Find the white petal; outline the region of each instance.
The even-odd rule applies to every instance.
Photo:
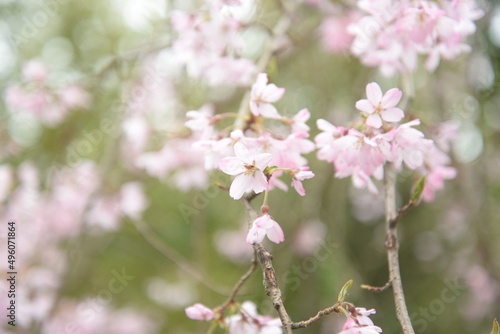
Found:
[[[381,101],[383,107],[386,108],[391,108],[397,105],[401,99],[402,95],[402,91],[396,88],[393,88],[386,92],[383,97]]]
[[[389,109],[383,110],[381,113],[382,118],[386,121],[389,122],[399,122],[404,117],[404,113],[401,109],[397,108],[391,108]]]
[[[269,239],[271,241],[277,244],[284,241],[284,235],[283,231],[277,222],[274,222],[272,228],[268,229],[267,232],[267,236]]]
[[[245,145],[240,142],[237,142],[234,146],[235,156],[243,162],[249,164],[252,162],[251,159],[250,152],[246,147]]]
[[[356,108],[357,109],[363,112],[365,112],[370,114],[374,112],[375,111],[375,107],[374,106],[370,101],[366,99],[362,99],[362,100],[357,101],[355,106]]]
[[[262,153],[255,156],[255,167],[262,171],[263,170],[267,167],[268,167],[272,159],[272,155],[269,153]]]
[[[257,170],[252,178],[252,188],[253,190],[256,194],[261,192],[267,189],[268,185],[267,179],[263,172]]]
[[[223,159],[222,159],[220,163],[219,164],[219,168],[225,173],[231,175],[237,175],[242,173],[246,171],[246,169],[243,165],[242,161],[239,159],[235,157],[227,157]]]
[[[250,190],[250,187],[253,181],[253,177],[251,175],[239,174],[233,181],[230,188],[230,197],[231,197],[236,200],[240,199],[246,191]]]
[[[382,98],[382,92],[380,87],[377,83],[373,82],[369,83],[366,87],[366,94],[369,101],[374,105],[378,105],[380,102]]]
[[[381,117],[377,114],[373,114],[369,116],[366,121],[366,124],[374,128],[378,129],[382,126],[382,122]]]

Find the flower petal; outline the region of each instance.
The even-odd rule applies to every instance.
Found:
[[[373,114],[369,116],[366,121],[366,124],[372,127],[377,129],[381,127],[382,126],[382,122],[381,117],[377,114]]]
[[[382,92],[380,87],[377,83],[374,82],[370,83],[366,86],[366,94],[369,101],[375,106],[379,104],[382,98]]]
[[[275,102],[279,100],[283,96],[285,92],[285,88],[280,88],[278,87],[274,84],[270,84],[266,86],[262,92],[261,97],[264,100],[268,102]]]
[[[392,88],[384,94],[381,101],[383,108],[391,108],[395,106],[400,102],[402,95],[402,91],[396,88]]]
[[[254,159],[255,163],[254,166],[258,168],[258,169],[262,171],[263,170],[267,167],[268,167],[272,159],[272,155],[269,153],[263,153],[256,155]]]
[[[252,245],[256,243],[258,243],[262,242],[266,234],[266,230],[261,228],[257,227],[254,225],[249,231],[247,235],[246,242]]]
[[[370,114],[374,112],[375,111],[375,107],[374,106],[370,101],[366,99],[362,99],[362,100],[357,101],[355,106],[356,108],[357,109],[363,112],[365,112]]]
[[[276,119],[280,119],[283,118],[279,114],[275,106],[269,103],[259,103],[258,106],[258,114],[265,117],[270,118]]]
[[[404,117],[404,113],[401,109],[397,108],[388,108],[390,109],[386,109],[381,112],[382,119],[388,122],[399,122]]]
[[[268,185],[267,179],[263,172],[259,171],[255,171],[253,176],[252,178],[252,182],[251,186],[253,190],[256,194],[261,192],[267,189]]]
[[[243,173],[246,169],[243,165],[242,161],[239,159],[235,157],[227,157],[223,159],[222,159],[220,163],[219,164],[219,168],[225,173],[231,175],[237,175]]]
[[[268,229],[272,227],[274,223],[274,220],[267,214],[257,218],[253,223],[254,226],[265,229]]]
[[[240,142],[237,142],[234,146],[235,156],[243,162],[248,164],[252,163],[249,150],[247,149],[245,145]]]
[[[237,200],[241,198],[245,192],[251,189],[251,185],[253,181],[253,177],[250,175],[241,174],[237,176],[236,176],[231,185],[229,194],[233,199]]]
[[[267,236],[269,239],[271,241],[277,244],[284,241],[284,235],[283,231],[277,222],[274,221],[274,222],[273,226],[269,229],[267,231]]]

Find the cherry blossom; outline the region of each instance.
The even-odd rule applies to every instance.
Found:
[[[295,173],[294,174],[292,178],[292,185],[300,196],[305,196],[305,192],[304,188],[302,184],[302,180],[309,179],[315,176],[312,172],[308,170],[308,167],[302,169]]]
[[[373,82],[366,85],[366,91],[367,99],[359,100],[356,104],[356,108],[359,110],[369,114],[366,124],[374,128],[380,128],[382,125],[382,120],[389,122],[398,122],[405,116],[401,109],[395,107],[399,102],[402,96],[402,92],[396,88],[392,88],[383,95],[380,87],[377,83]]]
[[[368,316],[376,313],[374,309],[368,310],[364,308],[356,308],[354,314],[351,315],[355,318],[351,318],[349,317],[343,327],[343,330],[338,334],[377,334],[382,332],[382,328],[375,326],[373,322]]]
[[[265,236],[267,235],[268,239],[277,244],[284,241],[284,234],[281,228],[277,222],[273,218],[267,214],[264,215],[256,219],[253,223],[251,228],[248,233],[247,238],[247,243],[252,244],[258,243],[262,242]]]
[[[258,116],[260,115],[265,117],[278,119],[281,118],[276,109],[271,103],[277,102],[285,93],[285,89],[277,87],[275,84],[268,84],[268,78],[266,73],[260,73],[257,77],[256,83],[252,86],[251,93],[250,108],[253,115]]]
[[[240,199],[244,193],[252,190],[256,193],[259,193],[267,189],[268,183],[263,171],[269,164],[272,158],[271,154],[267,153],[253,154],[241,143],[239,142],[235,144],[234,149],[236,157],[227,157],[222,160],[220,164],[220,167],[223,172],[230,175],[236,175],[236,176],[231,185],[229,194],[235,200]]]
[[[199,303],[198,303],[185,309],[185,312],[187,316],[191,319],[196,320],[202,320],[209,321],[213,319],[215,315],[213,311],[204,305]]]
[[[226,318],[226,322],[228,325],[230,334],[280,334],[283,332],[281,322],[279,318],[273,318],[269,316],[265,316],[257,314],[257,307],[253,302],[245,301],[241,306],[240,313]]]

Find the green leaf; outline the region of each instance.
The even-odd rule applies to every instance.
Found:
[[[497,320],[495,318],[493,322],[493,327],[491,333],[489,334],[500,334],[499,324]]]
[[[347,282],[346,282],[339,293],[338,298],[338,302],[340,303],[344,302],[345,299],[348,294],[351,287],[353,283],[353,281],[352,279]]]
[[[412,194],[411,197],[410,203],[414,204],[415,205],[419,203],[422,194],[425,186],[425,181],[427,176],[422,176],[415,184],[415,186]]]

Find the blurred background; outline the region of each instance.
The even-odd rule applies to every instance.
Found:
[[[190,153],[189,131],[184,125],[186,112],[212,102],[217,113],[236,112],[243,95],[253,81],[242,78],[239,85],[228,84],[218,75],[204,76],[178,58],[172,45],[180,33],[171,24],[174,11],[203,12],[203,2],[158,0],[136,1],[90,0],[14,1],[2,0],[0,10],[0,87],[4,101],[0,105],[0,196],[2,272],[7,273],[6,221],[16,221],[18,263],[17,327],[6,326],[6,282],[2,279],[1,309],[3,333],[206,333],[211,324],[187,319],[184,309],[198,301],[212,308],[224,302],[230,289],[251,264],[251,247],[245,243],[246,214],[243,205],[209,182],[209,177],[227,186],[231,180],[220,172],[203,175],[203,157]],[[498,74],[500,62],[500,5],[493,0],[479,3],[486,14],[476,22],[477,32],[467,40],[473,50],[441,65],[432,74],[421,67],[413,75],[415,97],[407,113],[423,120],[422,131],[432,138],[439,123],[446,122],[457,130],[450,153],[459,176],[445,184],[432,203],[422,203],[403,218],[399,227],[401,272],[409,310],[417,333],[489,333],[493,317],[500,317],[500,123]],[[347,280],[355,279],[348,300],[357,306],[376,309],[378,313],[370,318],[387,333],[400,333],[391,290],[378,294],[360,289],[360,284],[385,285],[388,276],[382,199],[352,187],[349,179],[335,179],[331,164],[317,160],[313,152],[306,157],[316,177],[305,182],[307,196],[276,190],[269,194],[274,218],[283,226],[287,242],[270,246],[286,307],[294,321],[304,320],[335,303],[338,292]],[[324,22],[332,15],[317,1],[305,1],[297,6],[289,33],[267,67],[272,82],[287,91],[276,105],[282,114],[290,117],[305,107],[311,112],[311,139],[319,132],[314,122],[321,117],[337,125],[350,123],[358,114],[353,105],[364,96],[366,83],[377,80],[384,88],[401,87],[400,77],[385,78],[374,68],[365,67],[356,58],[331,46]],[[278,1],[244,1],[238,35],[246,46],[239,51],[244,59],[258,60],[270,31],[283,11]],[[243,288],[237,300],[256,302],[260,314],[276,315],[263,289],[261,272],[257,271]],[[334,313],[299,333],[337,333],[346,319]],[[415,176],[405,170],[398,177],[399,204],[407,203]]]

